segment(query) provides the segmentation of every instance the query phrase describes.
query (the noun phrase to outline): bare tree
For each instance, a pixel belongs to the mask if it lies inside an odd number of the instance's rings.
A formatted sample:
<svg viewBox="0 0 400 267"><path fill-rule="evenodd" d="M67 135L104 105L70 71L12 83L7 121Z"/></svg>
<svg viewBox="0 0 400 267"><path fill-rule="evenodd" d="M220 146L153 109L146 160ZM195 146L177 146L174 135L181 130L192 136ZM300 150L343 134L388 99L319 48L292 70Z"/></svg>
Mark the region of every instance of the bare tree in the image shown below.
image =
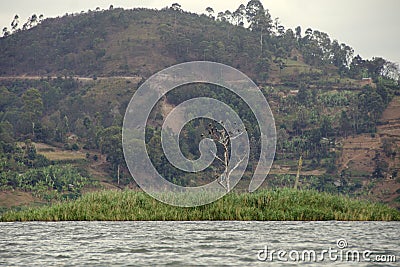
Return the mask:
<svg viewBox="0 0 400 267"><path fill-rule="evenodd" d="M302 156L300 156L298 163L298 167L296 176L295 180L294 189L299 189L299 183L300 175L303 163Z"/></svg>
<svg viewBox="0 0 400 267"><path fill-rule="evenodd" d="M229 193L230 189L230 178L232 174L239 166L243 162L247 155L245 155L236 162L234 166L230 166L230 152L231 141L232 141L242 135L245 131L245 129L236 129L235 132L228 132L225 127L217 128L211 123L210 123L206 134L202 134L202 136L205 136L211 139L220 144L223 150L223 156L221 157L211 151L213 154L213 156L223 164L224 171L219 177L219 184L225 188ZM223 122L220 123L223 125Z"/></svg>

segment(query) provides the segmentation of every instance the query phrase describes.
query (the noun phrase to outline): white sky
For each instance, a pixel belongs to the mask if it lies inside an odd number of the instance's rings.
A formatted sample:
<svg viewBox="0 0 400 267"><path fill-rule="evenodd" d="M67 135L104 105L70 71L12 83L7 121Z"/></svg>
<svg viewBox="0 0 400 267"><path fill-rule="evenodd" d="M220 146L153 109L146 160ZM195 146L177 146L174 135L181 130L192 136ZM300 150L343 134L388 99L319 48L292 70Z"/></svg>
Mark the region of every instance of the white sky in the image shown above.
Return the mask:
<svg viewBox="0 0 400 267"><path fill-rule="evenodd" d="M282 24L287 28L294 28L300 24L304 32L308 27L328 33L332 39L336 39L353 47L356 54L360 54L364 58L370 58L374 56L380 56L394 62L400 63L400 0L262 0L264 7L269 9L273 18L279 17ZM20 22L24 21L32 14L42 14L46 17L62 16L66 13L85 11L99 7L106 10L111 4L115 7L122 7L128 9L136 7L143 7L160 9L178 1L184 10L198 13L205 13L205 8L209 6L217 12L228 10L234 11L241 3L246 5L249 0L210 0L206 1L190 0L95 0L63 0L59 1L43 0L21 0L5 1L1 0L0 5L0 23L1 29L6 26L10 29L10 24L15 14L20 15Z"/></svg>

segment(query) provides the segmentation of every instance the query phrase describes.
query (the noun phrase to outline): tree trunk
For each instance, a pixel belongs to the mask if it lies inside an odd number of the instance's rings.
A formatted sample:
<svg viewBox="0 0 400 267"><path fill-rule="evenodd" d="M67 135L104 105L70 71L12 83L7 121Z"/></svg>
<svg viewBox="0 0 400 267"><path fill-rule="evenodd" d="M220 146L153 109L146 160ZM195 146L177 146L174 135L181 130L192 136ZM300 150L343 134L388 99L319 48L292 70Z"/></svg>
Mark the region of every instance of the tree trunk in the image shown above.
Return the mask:
<svg viewBox="0 0 400 267"><path fill-rule="evenodd" d="M298 168L296 177L295 181L294 188L295 189L297 190L299 187L299 182L300 174L303 162L302 160L302 156L301 155L298 163Z"/></svg>
<svg viewBox="0 0 400 267"><path fill-rule="evenodd" d="M120 166L118 163L117 168L117 183L119 186L120 182Z"/></svg>
<svg viewBox="0 0 400 267"><path fill-rule="evenodd" d="M228 150L226 149L228 149L225 145L224 149L225 149L224 153L225 159L225 173L227 189L228 193L230 190L230 179L228 171L229 160L228 158L229 154L228 156Z"/></svg>

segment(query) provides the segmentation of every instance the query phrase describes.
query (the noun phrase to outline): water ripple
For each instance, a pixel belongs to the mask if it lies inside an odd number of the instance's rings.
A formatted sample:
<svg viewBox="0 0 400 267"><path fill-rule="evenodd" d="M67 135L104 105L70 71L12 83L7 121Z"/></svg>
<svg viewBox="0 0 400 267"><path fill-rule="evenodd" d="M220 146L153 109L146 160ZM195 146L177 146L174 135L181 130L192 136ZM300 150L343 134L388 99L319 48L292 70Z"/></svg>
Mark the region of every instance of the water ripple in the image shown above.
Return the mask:
<svg viewBox="0 0 400 267"><path fill-rule="evenodd" d="M265 265L280 266L281 262L262 262L257 260L257 253L266 247L275 250L311 250L320 251L331 248L337 249L337 240L345 237L349 249L362 251L371 250L376 255L397 255L397 265L400 260L400 222L338 222L329 222L62 222L0 223L0 265L15 266L24 266L41 265L52 266L57 265L72 266L76 265L103 266L117 265L122 266L153 266L158 265L181 266L244 266ZM345 266L353 266L353 263L342 262L324 262L332 265ZM318 262L302 262L308 266L321 266ZM362 262L359 266L375 266L370 262ZM379 266L396 266L396 263L384 263Z"/></svg>

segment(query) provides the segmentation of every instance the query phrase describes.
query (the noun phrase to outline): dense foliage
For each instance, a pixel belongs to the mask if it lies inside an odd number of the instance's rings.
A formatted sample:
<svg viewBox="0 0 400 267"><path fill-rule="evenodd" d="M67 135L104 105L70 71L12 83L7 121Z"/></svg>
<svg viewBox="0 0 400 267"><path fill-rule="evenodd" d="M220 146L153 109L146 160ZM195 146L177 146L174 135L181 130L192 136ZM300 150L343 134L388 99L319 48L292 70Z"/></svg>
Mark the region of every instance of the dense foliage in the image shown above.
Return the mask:
<svg viewBox="0 0 400 267"><path fill-rule="evenodd" d="M87 176L85 170L79 170L71 165L57 164L49 160L42 155L37 154L35 146L28 140L23 143L6 143L3 141L0 142L0 190L21 190L33 193L34 196L47 200L67 198L75 198L81 194L81 191L84 187L93 183Z"/></svg>

